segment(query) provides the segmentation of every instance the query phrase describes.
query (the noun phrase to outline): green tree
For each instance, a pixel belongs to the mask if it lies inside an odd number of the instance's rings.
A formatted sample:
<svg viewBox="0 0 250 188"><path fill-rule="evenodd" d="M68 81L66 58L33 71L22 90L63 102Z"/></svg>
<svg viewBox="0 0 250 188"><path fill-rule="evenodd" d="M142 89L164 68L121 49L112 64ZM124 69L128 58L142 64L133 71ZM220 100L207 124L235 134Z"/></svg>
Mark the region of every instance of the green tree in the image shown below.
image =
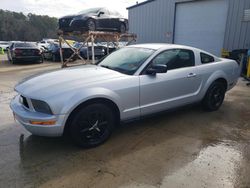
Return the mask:
<svg viewBox="0 0 250 188"><path fill-rule="evenodd" d="M29 13L26 17L23 13L12 12L10 11L5 11L0 9L0 40L7 41L15 40L28 41L38 41L42 39L43 38L55 38L57 37L56 32L58 26L58 22L57 18L46 16L42 16Z"/></svg>

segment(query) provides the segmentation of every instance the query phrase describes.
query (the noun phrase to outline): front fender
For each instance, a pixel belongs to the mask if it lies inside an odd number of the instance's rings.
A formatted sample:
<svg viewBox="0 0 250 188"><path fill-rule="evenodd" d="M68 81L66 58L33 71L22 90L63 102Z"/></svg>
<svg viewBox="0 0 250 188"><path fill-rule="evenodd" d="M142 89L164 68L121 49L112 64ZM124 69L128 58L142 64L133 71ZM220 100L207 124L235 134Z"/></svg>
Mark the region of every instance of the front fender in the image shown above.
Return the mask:
<svg viewBox="0 0 250 188"><path fill-rule="evenodd" d="M97 87L98 88L93 88L85 90L80 91L75 94L68 99L65 103L60 113L63 114L69 114L78 106L82 103L87 101L91 99L99 98L103 98L108 99L114 102L118 107L121 113L123 110L122 104L118 101L121 101L120 96L118 95L113 91L109 90L105 88Z"/></svg>

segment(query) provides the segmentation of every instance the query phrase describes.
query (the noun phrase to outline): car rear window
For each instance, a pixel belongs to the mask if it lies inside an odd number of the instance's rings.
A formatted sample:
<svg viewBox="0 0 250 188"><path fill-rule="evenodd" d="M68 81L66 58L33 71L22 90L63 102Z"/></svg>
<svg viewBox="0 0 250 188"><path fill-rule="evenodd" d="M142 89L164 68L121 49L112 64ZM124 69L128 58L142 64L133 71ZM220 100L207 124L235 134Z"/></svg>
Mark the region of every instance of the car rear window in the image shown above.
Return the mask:
<svg viewBox="0 0 250 188"><path fill-rule="evenodd" d="M204 64L215 62L215 61L214 57L211 56L207 54L201 52L200 54L201 58L201 63Z"/></svg>
<svg viewBox="0 0 250 188"><path fill-rule="evenodd" d="M17 43L16 42L15 47L36 47L38 46L34 43Z"/></svg>

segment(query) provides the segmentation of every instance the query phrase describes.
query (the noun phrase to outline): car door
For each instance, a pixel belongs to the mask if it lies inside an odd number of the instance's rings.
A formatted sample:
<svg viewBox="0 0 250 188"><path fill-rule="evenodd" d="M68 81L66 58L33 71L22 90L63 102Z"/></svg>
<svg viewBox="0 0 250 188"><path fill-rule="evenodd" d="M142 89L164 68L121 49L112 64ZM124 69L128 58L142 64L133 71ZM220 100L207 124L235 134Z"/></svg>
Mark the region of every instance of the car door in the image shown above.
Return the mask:
<svg viewBox="0 0 250 188"><path fill-rule="evenodd" d="M47 59L52 59L54 49L55 45L54 44L50 44L48 48L48 50L46 54L47 55Z"/></svg>
<svg viewBox="0 0 250 188"><path fill-rule="evenodd" d="M121 17L118 12L114 11L109 11L110 13L110 24L109 26L111 30L119 30L120 28L120 23L121 25L120 21Z"/></svg>
<svg viewBox="0 0 250 188"><path fill-rule="evenodd" d="M97 17L98 23L97 27L100 29L109 29L110 27L110 15L108 10L106 9L101 9L98 14L98 19Z"/></svg>
<svg viewBox="0 0 250 188"><path fill-rule="evenodd" d="M201 86L201 78L196 76L195 57L193 51L184 49L172 49L164 51L158 55L154 58L146 69L150 67L155 64L162 64L167 65L168 69L167 73L159 73L155 75L148 75L145 70L140 76L140 101L141 115L144 115L165 110L175 107L183 105L194 102L199 91Z"/></svg>

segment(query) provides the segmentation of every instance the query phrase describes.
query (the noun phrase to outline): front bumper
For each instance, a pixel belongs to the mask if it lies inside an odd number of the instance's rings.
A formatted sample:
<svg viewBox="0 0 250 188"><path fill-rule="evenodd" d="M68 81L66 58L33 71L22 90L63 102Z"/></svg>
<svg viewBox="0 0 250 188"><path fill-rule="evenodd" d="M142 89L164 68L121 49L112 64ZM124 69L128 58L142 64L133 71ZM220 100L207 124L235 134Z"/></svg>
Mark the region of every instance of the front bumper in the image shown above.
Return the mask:
<svg viewBox="0 0 250 188"><path fill-rule="evenodd" d="M13 98L10 104L10 108L12 109L14 116L15 119L21 124L25 127L25 129L35 135L42 136L54 137L61 136L63 135L65 119L65 115L52 115L36 112L30 110L25 108L19 101L19 99L20 95L17 95L17 96ZM32 121L39 121L43 122L50 121L55 121L57 122L53 125L34 125L29 122Z"/></svg>

